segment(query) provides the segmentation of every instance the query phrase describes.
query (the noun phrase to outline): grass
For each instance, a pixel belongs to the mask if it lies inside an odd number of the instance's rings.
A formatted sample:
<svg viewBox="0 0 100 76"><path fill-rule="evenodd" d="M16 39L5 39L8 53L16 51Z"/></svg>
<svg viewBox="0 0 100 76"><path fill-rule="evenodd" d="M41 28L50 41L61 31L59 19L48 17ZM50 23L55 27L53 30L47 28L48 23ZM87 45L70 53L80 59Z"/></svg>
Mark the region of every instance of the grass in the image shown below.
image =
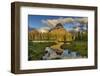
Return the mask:
<svg viewBox="0 0 100 76"><path fill-rule="evenodd" d="M66 44L66 43L61 46L62 49L69 49L69 50L78 52L82 55L80 56L86 56L87 58L88 54L88 50L87 41L74 41L74 42L70 44Z"/></svg>
<svg viewBox="0 0 100 76"><path fill-rule="evenodd" d="M57 43L55 42L35 42L29 41L28 44L28 60L41 60L41 58L44 54L44 51L45 47L49 47L53 45L57 45ZM82 56L88 57L88 52L87 41L73 41L73 42L69 44L65 43L61 45L61 49L68 49L72 51L79 52L81 55Z"/></svg>
<svg viewBox="0 0 100 76"><path fill-rule="evenodd" d="M28 60L41 60L42 55L43 57L45 47L50 46L56 44L53 42L40 42L36 43L38 42L33 42L29 41L28 44Z"/></svg>

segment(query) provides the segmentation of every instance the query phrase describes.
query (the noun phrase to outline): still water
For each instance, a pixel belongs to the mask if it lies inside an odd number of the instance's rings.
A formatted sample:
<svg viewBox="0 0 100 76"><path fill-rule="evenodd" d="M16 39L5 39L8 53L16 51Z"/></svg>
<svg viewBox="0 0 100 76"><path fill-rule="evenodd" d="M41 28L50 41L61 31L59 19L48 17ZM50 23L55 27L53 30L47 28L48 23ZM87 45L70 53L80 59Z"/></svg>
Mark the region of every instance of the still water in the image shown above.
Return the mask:
<svg viewBox="0 0 100 76"><path fill-rule="evenodd" d="M80 53L66 49L65 51L64 49L62 53L58 55L52 48L48 47L45 48L45 53L42 58L43 60L54 59L68 59L81 58L82 56L81 57Z"/></svg>

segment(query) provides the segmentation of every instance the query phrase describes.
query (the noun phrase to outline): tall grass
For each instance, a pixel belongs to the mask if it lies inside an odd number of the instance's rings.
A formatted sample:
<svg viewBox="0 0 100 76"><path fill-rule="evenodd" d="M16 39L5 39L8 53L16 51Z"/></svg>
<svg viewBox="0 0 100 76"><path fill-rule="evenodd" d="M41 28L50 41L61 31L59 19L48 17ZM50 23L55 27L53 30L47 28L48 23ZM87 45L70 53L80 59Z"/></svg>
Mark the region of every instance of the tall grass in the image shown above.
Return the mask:
<svg viewBox="0 0 100 76"><path fill-rule="evenodd" d="M44 53L45 46L46 47L48 47L57 43L52 42L40 42L36 43L38 42L33 42L29 41L28 44L28 60L40 60Z"/></svg>

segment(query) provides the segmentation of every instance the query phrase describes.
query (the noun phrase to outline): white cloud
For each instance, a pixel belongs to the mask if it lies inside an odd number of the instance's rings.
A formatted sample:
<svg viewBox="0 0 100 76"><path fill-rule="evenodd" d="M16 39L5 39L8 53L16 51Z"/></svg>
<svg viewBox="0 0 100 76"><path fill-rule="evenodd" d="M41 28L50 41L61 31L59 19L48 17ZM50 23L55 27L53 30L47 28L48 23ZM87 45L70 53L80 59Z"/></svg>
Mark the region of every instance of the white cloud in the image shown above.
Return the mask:
<svg viewBox="0 0 100 76"><path fill-rule="evenodd" d="M79 18L75 19L75 20L81 23L86 23L87 25L88 21L88 18Z"/></svg>
<svg viewBox="0 0 100 76"><path fill-rule="evenodd" d="M64 18L63 21L65 23L69 23L74 21L74 19L72 18Z"/></svg>
<svg viewBox="0 0 100 76"><path fill-rule="evenodd" d="M55 24L61 23L62 24L74 22L76 21L80 23L88 23L88 18L63 18L61 17L57 19L52 19L42 20L42 24L43 23L50 27L51 28L55 27L57 25Z"/></svg>
<svg viewBox="0 0 100 76"><path fill-rule="evenodd" d="M51 29L48 27L42 27L38 29L38 31L43 33L46 32L47 32Z"/></svg>

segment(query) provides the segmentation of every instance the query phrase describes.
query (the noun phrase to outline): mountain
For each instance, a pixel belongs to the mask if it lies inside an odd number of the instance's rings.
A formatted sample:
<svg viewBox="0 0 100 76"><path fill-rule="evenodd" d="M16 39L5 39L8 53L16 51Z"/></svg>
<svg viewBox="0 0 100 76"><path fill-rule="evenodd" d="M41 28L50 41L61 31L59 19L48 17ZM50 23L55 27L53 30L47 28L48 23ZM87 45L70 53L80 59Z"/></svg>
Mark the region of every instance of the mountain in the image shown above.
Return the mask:
<svg viewBox="0 0 100 76"><path fill-rule="evenodd" d="M57 29L64 28L62 24L60 23L59 23L54 27Z"/></svg>
<svg viewBox="0 0 100 76"><path fill-rule="evenodd" d="M60 23L58 23L55 27L49 30L50 31L58 29L62 29L63 28L64 29L63 25Z"/></svg>
<svg viewBox="0 0 100 76"><path fill-rule="evenodd" d="M64 28L62 24L60 23L58 23L55 27L51 29L43 28L37 29L33 29L30 31L29 32L29 40L52 40L63 41L67 42L65 41L72 41L73 39L72 38L72 34Z"/></svg>
<svg viewBox="0 0 100 76"><path fill-rule="evenodd" d="M55 38L56 40L61 41L71 41L72 39L72 34L65 29L61 23L58 23L54 28L49 31L49 34Z"/></svg>

